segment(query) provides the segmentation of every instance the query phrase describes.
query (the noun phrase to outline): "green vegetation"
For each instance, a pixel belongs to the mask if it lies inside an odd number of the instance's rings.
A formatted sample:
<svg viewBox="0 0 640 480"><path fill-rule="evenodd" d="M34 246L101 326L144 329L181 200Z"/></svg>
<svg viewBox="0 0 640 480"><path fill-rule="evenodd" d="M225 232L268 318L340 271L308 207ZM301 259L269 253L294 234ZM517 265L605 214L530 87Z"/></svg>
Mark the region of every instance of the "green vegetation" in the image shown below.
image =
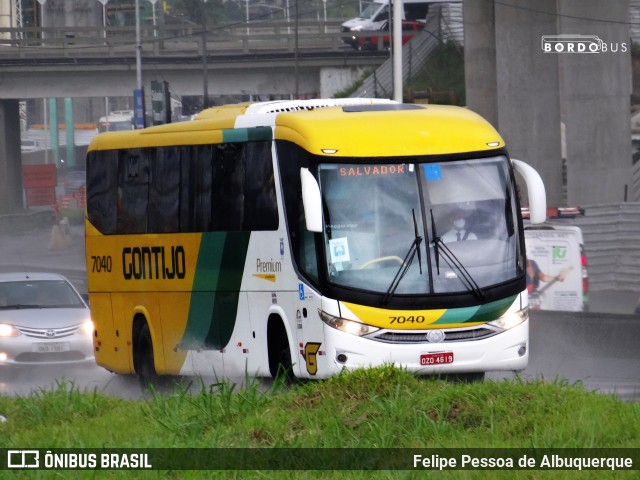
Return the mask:
<svg viewBox="0 0 640 480"><path fill-rule="evenodd" d="M612 396L590 393L580 386L561 383L521 382L452 383L436 379L420 379L397 369L386 367L340 375L325 381L312 382L289 388L278 384L265 392L257 383L241 390L228 383L205 386L196 394L178 388L171 394L152 393L147 400L135 401L111 398L98 393L79 392L71 385L61 384L52 391L42 390L29 397L0 397L0 411L9 421L0 424L0 448L78 448L82 447L133 448L242 448L246 447L325 448L566 448L582 447L605 448L636 448L640 441L640 404L621 402ZM415 478L416 472L409 471L221 472L200 472L130 471L126 478ZM538 471L461 470L444 472L420 471L420 478L551 478L608 478L637 478L637 471ZM74 478L123 478L123 472L76 472ZM68 478L68 472L27 472L23 478L46 477Z"/></svg>
<svg viewBox="0 0 640 480"><path fill-rule="evenodd" d="M405 86L405 101L412 101L425 93L429 93L429 103L459 105L464 106L466 101L465 94L464 61L463 49L452 41L438 46L423 69L410 80Z"/></svg>
<svg viewBox="0 0 640 480"><path fill-rule="evenodd" d="M464 61L463 49L452 41L445 44L441 44L436 48L424 67L408 82L404 86L404 101L410 103L428 99L428 103L465 106L466 102L465 92ZM334 98L344 98L349 96L359 88L362 84L374 71L368 70L363 73L361 77L349 87L334 94Z"/></svg>

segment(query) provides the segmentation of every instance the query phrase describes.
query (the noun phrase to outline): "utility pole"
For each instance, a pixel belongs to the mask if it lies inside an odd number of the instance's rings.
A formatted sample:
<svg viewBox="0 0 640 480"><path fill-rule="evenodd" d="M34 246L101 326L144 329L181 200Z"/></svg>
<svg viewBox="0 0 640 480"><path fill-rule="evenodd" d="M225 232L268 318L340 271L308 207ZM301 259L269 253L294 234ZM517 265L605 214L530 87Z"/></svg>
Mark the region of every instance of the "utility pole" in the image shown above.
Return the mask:
<svg viewBox="0 0 640 480"><path fill-rule="evenodd" d="M135 124L136 128L144 128L146 123L145 119L146 113L142 80L141 52L142 48L140 36L140 23L139 0L135 0L135 12L136 34L136 67L137 87L134 92L134 110Z"/></svg>
<svg viewBox="0 0 640 480"><path fill-rule="evenodd" d="M137 87L140 91L142 88L142 79L141 56L141 48L142 50L140 31L140 19L139 4L139 0L135 0L135 11L136 33L136 61Z"/></svg>
<svg viewBox="0 0 640 480"><path fill-rule="evenodd" d="M402 56L402 22L403 0L393 0L393 7L392 22L393 26L392 49L393 85L393 99L399 102L403 102L403 80L402 71L403 67Z"/></svg>
<svg viewBox="0 0 640 480"><path fill-rule="evenodd" d="M298 47L298 0L295 0L294 6L295 20L294 18L295 23L294 32L295 37L294 56L295 84L295 98L298 99L299 97L299 70Z"/></svg>
<svg viewBox="0 0 640 480"><path fill-rule="evenodd" d="M203 79L203 109L208 108L208 80L207 57L207 50L206 45L207 41L207 37L206 33L207 27L206 10L205 6L207 0L202 0L202 20L203 24L202 29L202 57Z"/></svg>

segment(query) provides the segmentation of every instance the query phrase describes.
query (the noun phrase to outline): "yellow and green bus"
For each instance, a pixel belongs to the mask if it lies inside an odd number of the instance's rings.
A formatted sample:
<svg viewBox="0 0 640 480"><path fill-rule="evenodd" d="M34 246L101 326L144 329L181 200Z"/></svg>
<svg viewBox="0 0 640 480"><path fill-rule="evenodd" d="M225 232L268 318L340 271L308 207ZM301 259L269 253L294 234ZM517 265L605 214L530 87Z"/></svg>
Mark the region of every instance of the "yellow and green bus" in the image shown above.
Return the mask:
<svg viewBox="0 0 640 480"><path fill-rule="evenodd" d="M525 163L509 159L503 139L490 124L468 109L446 106L402 104L380 99L326 99L238 104L207 109L191 121L95 136L87 155L86 257L96 363L120 374L159 375L275 376L281 371L298 378L324 378L344 370L392 363L419 374L452 373L480 377L488 370L522 370L528 362L528 305L523 227L514 171L520 172L526 184L532 223L543 222L546 209L544 187L538 174Z"/></svg>

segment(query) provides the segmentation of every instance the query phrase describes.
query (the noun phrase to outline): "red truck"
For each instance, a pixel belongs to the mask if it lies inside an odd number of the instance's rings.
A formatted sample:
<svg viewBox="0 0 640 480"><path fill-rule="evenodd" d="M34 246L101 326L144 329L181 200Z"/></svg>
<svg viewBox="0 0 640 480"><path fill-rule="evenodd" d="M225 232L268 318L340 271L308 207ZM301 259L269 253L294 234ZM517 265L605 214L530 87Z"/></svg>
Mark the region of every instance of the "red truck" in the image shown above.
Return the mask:
<svg viewBox="0 0 640 480"><path fill-rule="evenodd" d="M378 34L372 35L372 32L363 32L363 35L354 35L353 39L352 46L358 50L365 50L369 51L382 50L389 50L391 42L391 37L389 34L389 25L387 21L380 30ZM402 28L403 33L402 38L402 45L406 44L413 36L417 32L423 30L425 26L425 22L417 21L402 21ZM378 44L382 39L382 45ZM404 32L411 32L405 34Z"/></svg>

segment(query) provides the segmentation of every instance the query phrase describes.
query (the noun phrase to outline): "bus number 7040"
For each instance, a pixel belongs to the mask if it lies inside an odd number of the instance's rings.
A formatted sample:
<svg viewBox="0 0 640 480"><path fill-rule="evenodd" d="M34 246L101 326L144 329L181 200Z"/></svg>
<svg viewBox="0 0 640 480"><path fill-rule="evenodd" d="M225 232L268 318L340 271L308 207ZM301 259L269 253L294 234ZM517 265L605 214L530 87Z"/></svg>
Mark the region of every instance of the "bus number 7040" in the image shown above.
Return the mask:
<svg viewBox="0 0 640 480"><path fill-rule="evenodd" d="M92 272L96 272L98 273L103 272L107 272L107 273L111 272L112 266L112 260L111 256L91 256L92 266Z"/></svg>
<svg viewBox="0 0 640 480"><path fill-rule="evenodd" d="M391 324L396 323L400 324L409 323L424 323L425 321L425 317L421 315L417 316L412 315L407 317L403 316L392 316L388 318L390 318L390 322Z"/></svg>

